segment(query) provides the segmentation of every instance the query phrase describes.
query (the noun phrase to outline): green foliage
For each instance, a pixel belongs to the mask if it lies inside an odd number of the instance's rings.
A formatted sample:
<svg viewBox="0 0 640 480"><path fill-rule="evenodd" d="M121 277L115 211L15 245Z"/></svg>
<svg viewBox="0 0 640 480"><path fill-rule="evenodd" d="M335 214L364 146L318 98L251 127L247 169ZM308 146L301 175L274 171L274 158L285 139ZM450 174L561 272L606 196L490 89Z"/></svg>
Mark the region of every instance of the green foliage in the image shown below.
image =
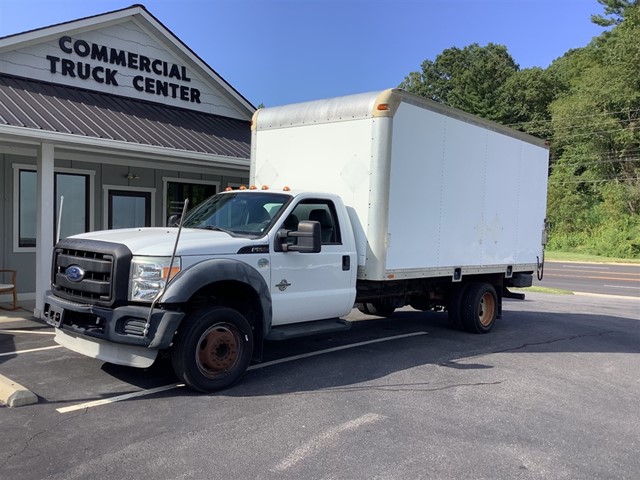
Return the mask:
<svg viewBox="0 0 640 480"><path fill-rule="evenodd" d="M548 219L550 223L550 249L640 259L640 5L637 0L599 0L605 12L592 18L595 23L611 28L583 48L570 50L546 69L536 68L520 70L505 46L490 44L485 47L474 44L462 49L452 48L443 51L434 61L424 60L421 72L411 72L400 86L418 94L551 140L551 160L548 195Z"/></svg>
<svg viewBox="0 0 640 480"><path fill-rule="evenodd" d="M501 89L505 82L518 70L518 66L504 46L490 43L485 48L475 43L461 49L455 47L447 49L437 56L435 61L425 60L422 64L422 72L411 72L399 87L430 99L491 119L500 120L504 115L501 106Z"/></svg>
<svg viewBox="0 0 640 480"><path fill-rule="evenodd" d="M549 122L550 116L549 105L562 89L553 71L535 68L520 70L509 77L500 88L500 103L501 116L497 120L541 138L551 138L552 133Z"/></svg>
<svg viewBox="0 0 640 480"><path fill-rule="evenodd" d="M591 16L592 22L600 26L607 27L620 24L621 23L625 13L628 8L637 3L636 1L622 0L598 0L599 3L605 7L604 15L595 14Z"/></svg>

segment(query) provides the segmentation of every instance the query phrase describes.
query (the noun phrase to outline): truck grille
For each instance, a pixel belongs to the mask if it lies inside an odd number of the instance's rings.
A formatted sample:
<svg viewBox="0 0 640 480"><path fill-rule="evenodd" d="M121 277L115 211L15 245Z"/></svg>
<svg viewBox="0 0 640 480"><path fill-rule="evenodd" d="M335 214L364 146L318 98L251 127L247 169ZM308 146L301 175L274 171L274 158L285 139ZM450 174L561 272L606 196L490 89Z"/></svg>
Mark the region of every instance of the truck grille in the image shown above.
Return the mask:
<svg viewBox="0 0 640 480"><path fill-rule="evenodd" d="M69 249L62 249L56 256L56 271L54 283L59 287L59 291L76 298L88 301L109 301L112 295L111 282L113 267L113 255ZM67 275L68 267L79 267L84 273L79 281L71 281Z"/></svg>
<svg viewBox="0 0 640 480"><path fill-rule="evenodd" d="M55 246L52 269L52 290L55 295L63 298L85 304L90 304L109 307L125 304L127 300L129 270L132 254L126 246L109 242L69 238L61 241Z"/></svg>

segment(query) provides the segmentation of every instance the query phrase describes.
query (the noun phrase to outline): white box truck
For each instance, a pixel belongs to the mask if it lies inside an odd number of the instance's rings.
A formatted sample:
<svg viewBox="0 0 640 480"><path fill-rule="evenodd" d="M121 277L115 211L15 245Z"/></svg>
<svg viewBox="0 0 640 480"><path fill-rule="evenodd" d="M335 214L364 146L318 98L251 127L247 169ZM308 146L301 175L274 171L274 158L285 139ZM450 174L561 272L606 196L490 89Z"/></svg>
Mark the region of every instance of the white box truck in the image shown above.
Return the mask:
<svg viewBox="0 0 640 480"><path fill-rule="evenodd" d="M532 276L542 268L548 158L544 141L396 89L378 92L258 110L252 122L251 188L219 193L188 212L176 227L114 230L88 233L61 240L54 248L51 290L46 293L44 310L47 321L56 327L56 341L70 349L108 362L139 367L149 367L160 351L169 351L176 375L195 390L215 391L238 381L252 360L261 361L264 342L349 328L343 319L355 305L366 314L390 317L396 308L408 305L420 310L447 310L452 327L476 333L488 333L501 313L503 295L509 295L508 286L531 286Z"/></svg>

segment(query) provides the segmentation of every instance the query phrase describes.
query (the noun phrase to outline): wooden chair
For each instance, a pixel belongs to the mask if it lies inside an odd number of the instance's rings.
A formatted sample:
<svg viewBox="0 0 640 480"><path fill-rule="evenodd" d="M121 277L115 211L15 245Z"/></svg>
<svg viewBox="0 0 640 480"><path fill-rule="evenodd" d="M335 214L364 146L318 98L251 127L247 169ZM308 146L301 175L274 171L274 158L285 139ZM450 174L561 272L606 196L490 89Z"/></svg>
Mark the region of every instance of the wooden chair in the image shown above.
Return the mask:
<svg viewBox="0 0 640 480"><path fill-rule="evenodd" d="M16 271L8 269L0 269L0 273L5 274L0 277L0 293L12 292L13 298L13 307L9 309L8 308L0 307L1 308L7 310L16 310L19 308L17 304L17 298L16 275ZM11 279L10 283L2 283L5 277L10 276L6 274L11 274Z"/></svg>

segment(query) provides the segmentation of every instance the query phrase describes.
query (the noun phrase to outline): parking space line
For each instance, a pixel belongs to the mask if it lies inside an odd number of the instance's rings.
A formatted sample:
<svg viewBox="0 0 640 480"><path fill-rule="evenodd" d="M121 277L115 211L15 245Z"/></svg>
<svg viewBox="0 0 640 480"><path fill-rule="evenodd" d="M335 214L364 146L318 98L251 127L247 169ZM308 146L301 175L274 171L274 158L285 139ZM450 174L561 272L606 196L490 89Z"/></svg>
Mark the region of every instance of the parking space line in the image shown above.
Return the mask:
<svg viewBox="0 0 640 480"><path fill-rule="evenodd" d="M428 334L428 332L422 331L412 333L361 342L293 356L250 366L247 370L253 370L279 364L329 353L362 346L372 344L395 340ZM182 383L177 383L131 393L108 398L60 408L56 409L59 413L66 413L83 409L114 403L121 401L157 393L186 386ZM51 348L56 348L61 346L56 346Z"/></svg>
<svg viewBox="0 0 640 480"><path fill-rule="evenodd" d="M272 471L277 472L283 472L293 467L302 462L315 453L337 442L339 436L344 433L382 420L386 417L375 413L369 413L353 420L344 423L328 430L312 439L295 450L286 458L279 463Z"/></svg>
<svg viewBox="0 0 640 480"><path fill-rule="evenodd" d="M401 339L428 334L428 332L422 331L421 332L417 332L378 339L351 344L331 348L312 352L293 356L271 361L250 366L247 370L253 370L301 359L312 357L324 354L358 347L366 345Z"/></svg>
<svg viewBox="0 0 640 480"><path fill-rule="evenodd" d="M27 334L49 335L55 335L55 331L42 331L20 330L0 330L0 333Z"/></svg>
<svg viewBox="0 0 640 480"><path fill-rule="evenodd" d="M53 349L62 348L62 346L60 345L53 345L55 346L51 346L38 348L23 350L4 353L0 353L0 357L5 356L16 355L33 352L48 350Z"/></svg>
<svg viewBox="0 0 640 480"><path fill-rule="evenodd" d="M167 385L151 389L131 393L94 401L86 402L84 403L56 409L59 413L65 413L103 405L108 404L157 393L177 388L185 387L185 384L181 383L177 383L175 384Z"/></svg>

